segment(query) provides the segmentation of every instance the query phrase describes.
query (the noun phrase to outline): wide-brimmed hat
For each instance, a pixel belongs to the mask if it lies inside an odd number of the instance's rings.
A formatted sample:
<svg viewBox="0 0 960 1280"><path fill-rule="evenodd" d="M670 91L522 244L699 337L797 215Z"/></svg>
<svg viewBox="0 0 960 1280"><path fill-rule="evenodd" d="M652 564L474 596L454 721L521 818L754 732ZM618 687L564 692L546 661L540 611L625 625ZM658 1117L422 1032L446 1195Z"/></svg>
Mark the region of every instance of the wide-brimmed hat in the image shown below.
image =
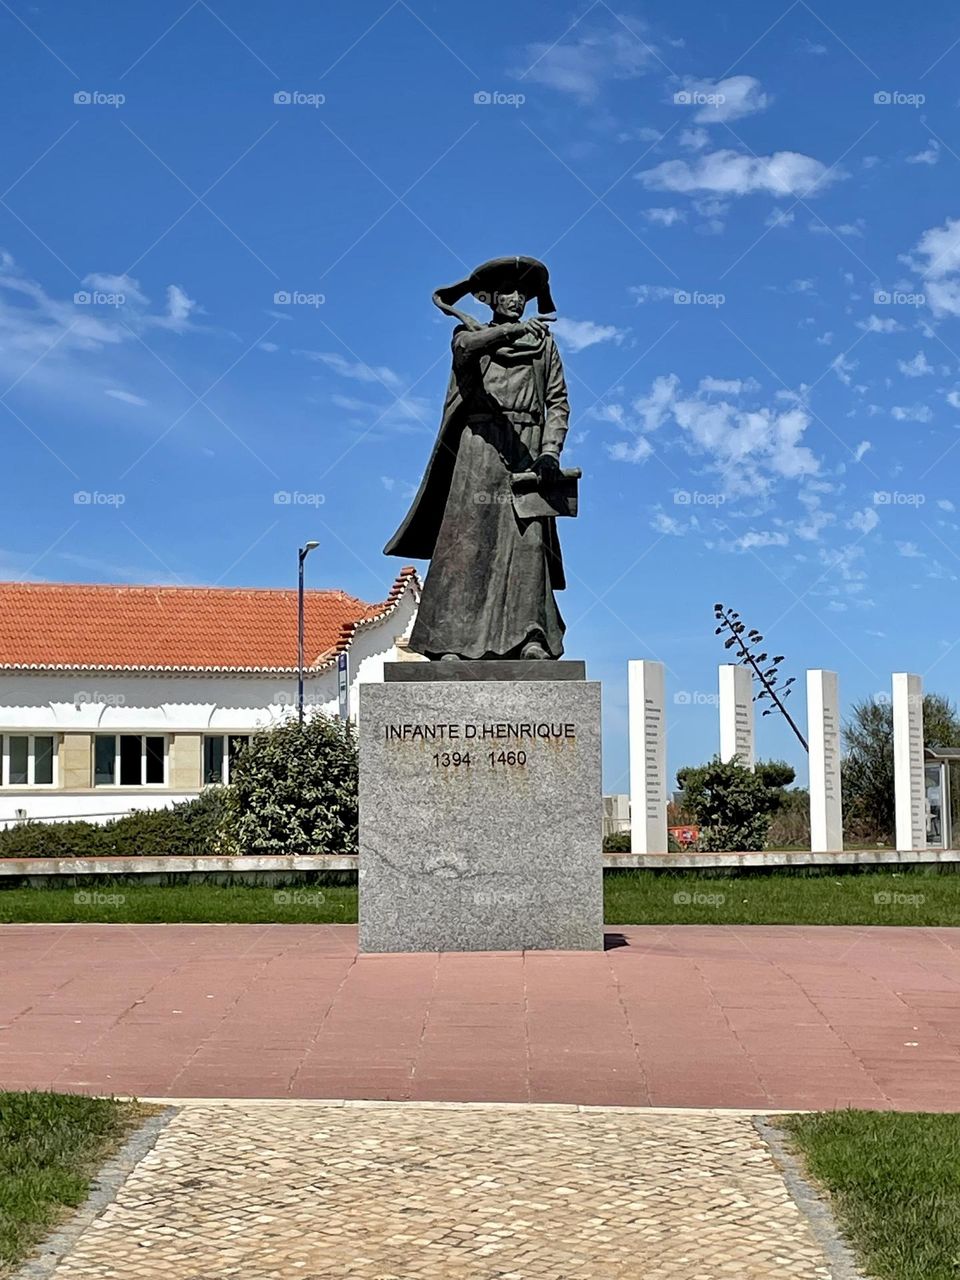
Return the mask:
<svg viewBox="0 0 960 1280"><path fill-rule="evenodd" d="M453 310L453 305L468 293L493 306L496 294L518 291L528 298L536 296L539 313L552 314L557 310L551 294L548 269L544 263L532 257L515 256L491 259L474 269L467 278L454 284L436 289L432 297L436 305L449 314L460 317L460 313Z"/></svg>

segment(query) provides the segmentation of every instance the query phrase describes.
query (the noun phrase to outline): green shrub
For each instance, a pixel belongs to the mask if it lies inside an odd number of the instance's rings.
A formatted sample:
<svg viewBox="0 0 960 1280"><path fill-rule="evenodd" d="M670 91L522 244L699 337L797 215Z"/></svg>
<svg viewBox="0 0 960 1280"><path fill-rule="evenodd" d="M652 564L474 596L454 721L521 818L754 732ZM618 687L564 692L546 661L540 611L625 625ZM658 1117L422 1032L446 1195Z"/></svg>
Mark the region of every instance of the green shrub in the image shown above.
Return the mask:
<svg viewBox="0 0 960 1280"><path fill-rule="evenodd" d="M627 853L631 852L631 831L623 831L610 833L603 837L603 852Z"/></svg>
<svg viewBox="0 0 960 1280"><path fill-rule="evenodd" d="M735 759L724 763L715 757L708 765L678 769L677 778L682 791L682 804L694 814L700 832L697 847L699 851L716 852L762 851L766 845L772 816L784 803L786 792L782 789L795 778L792 766L780 761L758 762L753 772Z"/></svg>
<svg viewBox="0 0 960 1280"><path fill-rule="evenodd" d="M174 855L195 857L215 852L225 806L224 788L210 788L195 799L162 809L138 811L102 824L82 821L60 822L26 822L0 831L0 857L58 857L153 856Z"/></svg>
<svg viewBox="0 0 960 1280"><path fill-rule="evenodd" d="M254 735L234 768L228 798L222 851L255 854L355 853L358 848L358 758L353 727L316 712L301 727L295 719Z"/></svg>

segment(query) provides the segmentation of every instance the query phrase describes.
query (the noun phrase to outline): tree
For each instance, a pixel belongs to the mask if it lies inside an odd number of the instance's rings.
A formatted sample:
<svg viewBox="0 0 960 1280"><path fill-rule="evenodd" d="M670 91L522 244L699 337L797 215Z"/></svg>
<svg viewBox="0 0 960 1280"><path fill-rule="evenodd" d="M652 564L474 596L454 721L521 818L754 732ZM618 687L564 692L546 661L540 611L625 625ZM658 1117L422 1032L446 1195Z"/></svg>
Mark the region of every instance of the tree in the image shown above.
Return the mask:
<svg viewBox="0 0 960 1280"><path fill-rule="evenodd" d="M874 697L856 702L842 731L845 752L842 764L842 788L845 828L856 838L893 842L895 830L894 770L893 759L893 713L891 700ZM947 697L930 693L923 697L924 747L960 747L960 714Z"/></svg>
<svg viewBox="0 0 960 1280"><path fill-rule="evenodd" d="M358 757L353 727L316 712L301 725L291 719L253 736L231 772L225 829L225 846L244 854L356 853L358 846Z"/></svg>
<svg viewBox="0 0 960 1280"><path fill-rule="evenodd" d="M783 761L758 762L753 771L735 759L725 762L716 757L709 764L697 767L685 767L678 770L677 779L681 789L680 804L693 813L700 830L698 848L703 851L720 852L758 851L765 847L772 816L784 803L785 787L794 781L796 771Z"/></svg>

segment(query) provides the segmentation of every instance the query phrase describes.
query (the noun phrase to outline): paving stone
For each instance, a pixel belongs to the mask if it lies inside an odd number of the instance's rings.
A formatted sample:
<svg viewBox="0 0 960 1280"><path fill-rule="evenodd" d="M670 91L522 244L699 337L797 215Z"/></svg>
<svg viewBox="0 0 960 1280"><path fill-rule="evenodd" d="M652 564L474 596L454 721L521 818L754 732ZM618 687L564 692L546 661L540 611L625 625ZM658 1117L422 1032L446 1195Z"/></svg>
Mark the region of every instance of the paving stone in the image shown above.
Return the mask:
<svg viewBox="0 0 960 1280"><path fill-rule="evenodd" d="M184 1105L122 1186L116 1199L86 1230L52 1272L52 1280L288 1280L594 1280L721 1280L830 1280L830 1267L748 1116L510 1107L331 1106L293 1102L276 1105L198 1104Z"/></svg>

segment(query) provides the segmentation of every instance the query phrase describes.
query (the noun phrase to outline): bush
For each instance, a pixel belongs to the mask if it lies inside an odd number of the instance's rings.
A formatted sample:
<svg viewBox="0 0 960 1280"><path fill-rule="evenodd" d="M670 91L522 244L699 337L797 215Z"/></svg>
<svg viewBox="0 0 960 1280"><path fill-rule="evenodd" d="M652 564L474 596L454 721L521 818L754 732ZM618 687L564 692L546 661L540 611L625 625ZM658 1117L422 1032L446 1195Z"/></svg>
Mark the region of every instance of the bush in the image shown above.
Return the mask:
<svg viewBox="0 0 960 1280"><path fill-rule="evenodd" d="M358 848L358 758L353 727L317 712L300 726L295 719L254 735L236 764L228 794L223 851L250 854L356 853Z"/></svg>
<svg viewBox="0 0 960 1280"><path fill-rule="evenodd" d="M682 791L681 804L693 814L700 831L697 847L700 851L717 852L761 851L766 846L772 815L783 806L785 796L784 787L795 779L794 769L784 762L758 762L753 772L736 759L726 762L714 758L708 765L678 769L677 778Z"/></svg>
<svg viewBox="0 0 960 1280"><path fill-rule="evenodd" d="M218 833L223 820L225 799L222 788L210 788L197 798L163 809L138 811L102 824L82 821L60 822L26 822L0 831L0 857L53 857L158 856L169 855L195 857L216 852Z"/></svg>
<svg viewBox="0 0 960 1280"><path fill-rule="evenodd" d="M610 833L603 837L603 851L615 853L627 853L631 852L631 831L623 831Z"/></svg>

